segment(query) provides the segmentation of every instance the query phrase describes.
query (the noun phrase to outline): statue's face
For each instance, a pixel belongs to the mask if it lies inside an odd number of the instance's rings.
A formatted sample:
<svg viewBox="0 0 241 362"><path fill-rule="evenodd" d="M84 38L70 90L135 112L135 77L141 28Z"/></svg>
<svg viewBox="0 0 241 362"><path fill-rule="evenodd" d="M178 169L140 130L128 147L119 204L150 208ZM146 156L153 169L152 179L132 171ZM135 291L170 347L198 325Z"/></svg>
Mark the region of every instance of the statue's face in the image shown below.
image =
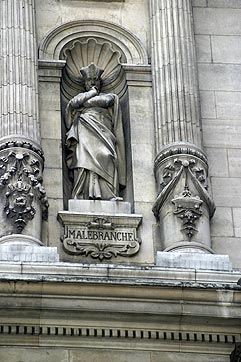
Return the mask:
<svg viewBox="0 0 241 362"><path fill-rule="evenodd" d="M99 92L100 90L101 83L100 78L88 78L86 79L85 80L85 89L88 91L93 87L95 86L98 90Z"/></svg>

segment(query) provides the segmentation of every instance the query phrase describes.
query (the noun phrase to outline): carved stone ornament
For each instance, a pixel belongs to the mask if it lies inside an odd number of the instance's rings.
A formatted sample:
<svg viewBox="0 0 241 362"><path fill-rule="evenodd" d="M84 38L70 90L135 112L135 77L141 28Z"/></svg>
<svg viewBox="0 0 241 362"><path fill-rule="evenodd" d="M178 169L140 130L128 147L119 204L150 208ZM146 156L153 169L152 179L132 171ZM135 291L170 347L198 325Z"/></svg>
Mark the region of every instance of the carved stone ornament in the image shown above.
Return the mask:
<svg viewBox="0 0 241 362"><path fill-rule="evenodd" d="M205 169L201 167L197 166L197 161L194 159L185 157L180 157L170 160L163 170L163 175L162 180L163 180L160 184L160 192L155 203L153 207L153 212L158 219L159 215L159 211L165 201L171 193L184 175L185 179L185 184L187 187L187 178L189 180L197 191L199 199L207 204L209 211L211 218L215 210L215 206L207 191L207 177ZM184 193L186 192L184 189Z"/></svg>
<svg viewBox="0 0 241 362"><path fill-rule="evenodd" d="M183 226L181 230L185 233L188 238L191 239L195 232L198 232L198 229L196 228L196 224L199 219L202 215L202 211L200 207L203 202L199 196L193 196L189 190L187 185L182 194L177 196L173 200L172 198L172 202L175 206L175 209L173 213L182 221Z"/></svg>
<svg viewBox="0 0 241 362"><path fill-rule="evenodd" d="M120 216L116 215L105 217L101 216L93 216L82 214L83 215L78 214L74 215L67 212L59 212L59 218L64 226L64 235L62 239L64 251L69 254L76 255L90 256L92 258L102 260L120 256L125 257L129 257L135 255L139 251L141 242L137 235L137 228L141 221L141 216ZM74 216L75 221L72 220Z"/></svg>
<svg viewBox="0 0 241 362"><path fill-rule="evenodd" d="M9 190L6 194L6 202L4 210L8 218L15 224L18 231L21 232L24 228L29 220L32 220L35 214L36 210L32 204L34 195L31 191L31 186L26 184L21 181L18 181L14 184L7 185Z"/></svg>
<svg viewBox="0 0 241 362"><path fill-rule="evenodd" d="M63 71L62 90L64 97L68 100L77 94L80 90L84 91L84 86L83 81L79 73L79 69L93 62L99 67L104 69L102 87L102 91L105 92L113 91L123 77L123 70L120 64L126 60L122 59L123 55L119 49L115 47L112 43L92 38L84 38L86 39L76 40L72 42L64 49L62 57L66 60L66 66Z"/></svg>
<svg viewBox="0 0 241 362"><path fill-rule="evenodd" d="M235 346L235 348L232 352L230 356L230 362L241 362L241 343L237 343Z"/></svg>
<svg viewBox="0 0 241 362"><path fill-rule="evenodd" d="M0 190L5 191L5 204L4 211L7 217L16 229L17 232L21 232L27 224L29 220L32 220L36 211L33 205L34 197L40 202L42 209L42 214L44 219L47 219L48 203L46 193L44 187L42 186L41 167L41 163L38 157L35 158L33 153L23 149L12 150L8 149L0 153Z"/></svg>

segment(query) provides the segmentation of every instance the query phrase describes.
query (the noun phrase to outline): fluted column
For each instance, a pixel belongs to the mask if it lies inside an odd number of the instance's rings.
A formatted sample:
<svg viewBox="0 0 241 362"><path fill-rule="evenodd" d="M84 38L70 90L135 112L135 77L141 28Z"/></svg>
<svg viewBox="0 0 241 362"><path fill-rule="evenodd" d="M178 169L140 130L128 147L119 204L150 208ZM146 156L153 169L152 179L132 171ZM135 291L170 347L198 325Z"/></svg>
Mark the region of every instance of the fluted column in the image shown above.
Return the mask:
<svg viewBox="0 0 241 362"><path fill-rule="evenodd" d="M152 49L152 69L154 101L154 113L156 144L155 174L159 193L153 209L156 216L160 221L162 249L166 251L211 252L209 221L214 212L214 205L208 193L208 166L207 159L202 149L196 64L191 0L150 0L151 43Z"/></svg>
<svg viewBox="0 0 241 362"><path fill-rule="evenodd" d="M199 119L199 107L198 103L196 69L194 41L192 22L192 18L191 5L189 0L150 0L151 16L152 46L152 67L153 75L156 134L156 142L157 152L164 146L174 142L185 141L200 146L201 142Z"/></svg>
<svg viewBox="0 0 241 362"><path fill-rule="evenodd" d="M0 211L1 233L0 243L13 242L23 242L29 245L37 244L41 246L41 223L42 217L46 217L48 205L45 191L42 185L43 156L40 145L40 131L38 115L38 92L37 69L37 48L35 30L35 0L0 0L0 7L0 123L0 188L1 196Z"/></svg>
<svg viewBox="0 0 241 362"><path fill-rule="evenodd" d="M0 4L1 30L0 44L1 60L0 85L1 93L0 114L1 120L0 137L12 135L20 135L30 138L39 143L40 141L40 134L38 118L38 111L37 54L35 28L34 0L1 0Z"/></svg>

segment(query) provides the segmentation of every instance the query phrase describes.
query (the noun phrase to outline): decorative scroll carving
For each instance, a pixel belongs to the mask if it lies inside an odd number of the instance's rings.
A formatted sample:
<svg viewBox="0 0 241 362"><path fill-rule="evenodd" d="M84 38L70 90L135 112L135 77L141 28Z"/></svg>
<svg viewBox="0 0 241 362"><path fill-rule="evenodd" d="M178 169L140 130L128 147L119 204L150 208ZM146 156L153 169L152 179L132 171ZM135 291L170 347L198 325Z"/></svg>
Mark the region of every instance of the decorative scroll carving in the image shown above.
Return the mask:
<svg viewBox="0 0 241 362"><path fill-rule="evenodd" d="M120 256L125 257L129 257L134 255L139 251L141 242L137 235L137 229L142 219L140 216L132 215L115 215L108 217L100 216L92 216L85 214L75 214L76 221L73 218L73 214L65 212L60 212L59 216L64 226L64 236L62 237L63 247L67 254L89 256L94 259L102 260Z"/></svg>
<svg viewBox="0 0 241 362"><path fill-rule="evenodd" d="M83 255L88 256L89 254L92 258L101 260L106 259L110 259L113 257L117 257L118 255L123 256L131 256L136 254L139 250L140 246L140 242L138 241L120 242L116 243L110 242L96 242L92 243L76 241L72 239L64 239L63 244L65 251L71 254Z"/></svg>
<svg viewBox="0 0 241 362"><path fill-rule="evenodd" d="M230 356L230 362L241 362L241 343L236 343L235 348L232 352Z"/></svg>
<svg viewBox="0 0 241 362"><path fill-rule="evenodd" d="M202 211L200 207L203 202L199 196L193 196L189 190L187 185L185 189L181 195L175 197L172 202L175 206L174 215L181 219L183 226L181 230L186 234L189 239L191 239L195 232L198 232L196 225L197 222L202 215Z"/></svg>
<svg viewBox="0 0 241 362"><path fill-rule="evenodd" d="M32 153L22 149L21 151L16 149L17 150L7 150L0 155L0 190L4 190L7 188L5 195L5 204L4 211L7 217L16 228L17 232L21 232L29 221L33 218L36 211L33 205L34 196L39 200L42 207L42 214L44 219L47 219L48 203L46 193L44 187L42 186L41 163L39 159L35 158Z"/></svg>

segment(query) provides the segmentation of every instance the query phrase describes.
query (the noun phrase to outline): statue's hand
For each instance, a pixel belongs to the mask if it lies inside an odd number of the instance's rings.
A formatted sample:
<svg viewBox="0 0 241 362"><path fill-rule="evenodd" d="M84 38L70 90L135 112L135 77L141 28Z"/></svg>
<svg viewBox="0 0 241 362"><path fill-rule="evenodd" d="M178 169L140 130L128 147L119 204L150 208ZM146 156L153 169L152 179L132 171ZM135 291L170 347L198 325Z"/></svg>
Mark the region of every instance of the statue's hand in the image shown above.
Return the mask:
<svg viewBox="0 0 241 362"><path fill-rule="evenodd" d="M98 95L99 93L99 91L97 87L95 86L94 86L90 89L95 91L95 95Z"/></svg>

